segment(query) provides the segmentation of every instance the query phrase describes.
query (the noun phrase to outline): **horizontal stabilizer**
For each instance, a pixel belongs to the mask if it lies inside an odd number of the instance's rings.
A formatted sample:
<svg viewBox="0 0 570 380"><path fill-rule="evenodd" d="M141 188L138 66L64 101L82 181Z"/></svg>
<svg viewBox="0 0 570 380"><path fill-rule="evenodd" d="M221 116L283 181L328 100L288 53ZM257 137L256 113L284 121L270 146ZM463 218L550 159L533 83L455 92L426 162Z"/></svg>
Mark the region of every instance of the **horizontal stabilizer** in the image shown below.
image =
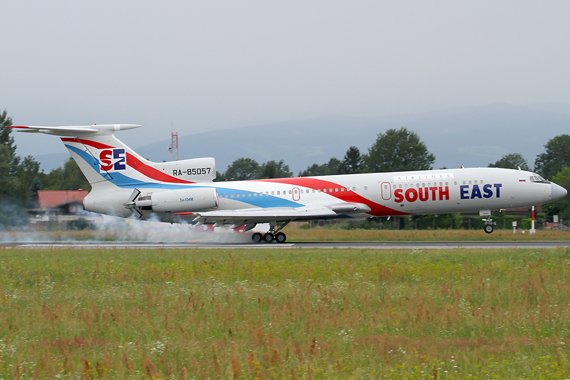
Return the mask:
<svg viewBox="0 0 570 380"><path fill-rule="evenodd" d="M18 132L33 133L41 133L59 136L75 136L99 134L108 134L116 131L127 130L140 127L140 125L128 124L101 124L99 125L95 124L90 126L57 126L53 127L47 126L10 126L8 127L18 129Z"/></svg>

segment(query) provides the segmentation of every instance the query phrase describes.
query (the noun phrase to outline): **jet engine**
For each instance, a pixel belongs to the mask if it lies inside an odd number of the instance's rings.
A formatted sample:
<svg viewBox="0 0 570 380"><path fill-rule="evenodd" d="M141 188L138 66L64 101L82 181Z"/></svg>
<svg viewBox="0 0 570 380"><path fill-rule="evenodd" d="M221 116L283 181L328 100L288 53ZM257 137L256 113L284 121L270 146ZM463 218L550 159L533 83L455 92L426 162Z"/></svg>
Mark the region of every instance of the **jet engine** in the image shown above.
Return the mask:
<svg viewBox="0 0 570 380"><path fill-rule="evenodd" d="M125 204L127 208L137 207L141 210L150 210L159 213L173 213L192 212L210 209L218 207L218 198L216 189L212 188L185 188L187 189L169 190L153 193L136 198L132 201Z"/></svg>

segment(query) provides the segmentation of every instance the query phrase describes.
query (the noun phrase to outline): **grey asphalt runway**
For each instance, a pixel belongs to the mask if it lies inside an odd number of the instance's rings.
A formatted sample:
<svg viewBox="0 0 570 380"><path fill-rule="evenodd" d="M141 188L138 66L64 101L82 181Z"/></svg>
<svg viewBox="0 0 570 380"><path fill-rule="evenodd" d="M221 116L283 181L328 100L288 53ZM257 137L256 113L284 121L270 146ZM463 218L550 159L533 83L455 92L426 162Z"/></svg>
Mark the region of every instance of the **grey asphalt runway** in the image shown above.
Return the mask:
<svg viewBox="0 0 570 380"><path fill-rule="evenodd" d="M570 247L570 241L562 241L492 242L484 242L312 242L276 244L252 244L212 243L202 242L198 243L192 242L171 243L141 242L0 242L0 247L18 249L280 249L287 248L310 249L376 249L380 250L393 249L413 250L420 249L500 249L519 248L534 249Z"/></svg>

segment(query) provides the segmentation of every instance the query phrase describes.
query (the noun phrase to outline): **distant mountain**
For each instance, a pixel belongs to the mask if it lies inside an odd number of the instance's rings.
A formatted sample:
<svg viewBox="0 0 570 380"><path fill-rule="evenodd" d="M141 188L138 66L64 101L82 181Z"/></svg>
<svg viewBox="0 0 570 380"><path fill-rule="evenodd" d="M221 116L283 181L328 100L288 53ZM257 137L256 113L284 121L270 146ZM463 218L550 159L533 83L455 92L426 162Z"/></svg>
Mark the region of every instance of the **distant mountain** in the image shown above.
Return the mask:
<svg viewBox="0 0 570 380"><path fill-rule="evenodd" d="M332 157L342 158L349 147L355 145L365 154L375 140L378 134L392 128L406 126L411 130L416 131L436 158L434 168L463 166L470 167L486 166L508 153L521 153L532 168L536 156L544 151L544 145L550 139L561 134L570 134L570 104L546 104L522 106L501 103L480 107L458 108L419 114L372 118L346 117L331 117L312 120L294 121L185 135L179 137L179 158L215 157L218 171L223 172L236 158L249 157L261 163L270 160L284 160L296 175L314 163L324 164ZM170 154L166 149L170 144L169 139L134 148L143 157L156 161L170 161ZM42 161L42 156L37 156L38 160Z"/></svg>

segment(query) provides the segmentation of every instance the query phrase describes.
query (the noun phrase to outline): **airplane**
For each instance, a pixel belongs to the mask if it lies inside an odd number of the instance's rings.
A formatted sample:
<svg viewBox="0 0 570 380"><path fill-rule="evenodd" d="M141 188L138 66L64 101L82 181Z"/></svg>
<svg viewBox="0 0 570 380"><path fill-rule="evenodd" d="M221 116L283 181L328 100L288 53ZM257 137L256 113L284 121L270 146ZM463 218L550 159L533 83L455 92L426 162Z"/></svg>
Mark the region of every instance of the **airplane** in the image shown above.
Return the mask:
<svg viewBox="0 0 570 380"><path fill-rule="evenodd" d="M210 157L158 163L146 160L115 137L115 132L141 127L133 124L96 124L89 126L10 126L21 132L49 134L59 136L93 188L83 202L84 210L127 218L134 216L143 220L156 216L163 222L187 222L194 225L230 226L248 231L263 223L269 224L269 231L265 233L256 232L251 235L254 242L286 242L286 235L281 231L289 222L339 218L350 219L377 217L468 212L486 216L484 228L485 233L493 233L492 211L537 205L563 198L567 193L566 189L530 171L495 168L468 168L287 178L238 181L213 182L216 176L215 159Z"/></svg>

